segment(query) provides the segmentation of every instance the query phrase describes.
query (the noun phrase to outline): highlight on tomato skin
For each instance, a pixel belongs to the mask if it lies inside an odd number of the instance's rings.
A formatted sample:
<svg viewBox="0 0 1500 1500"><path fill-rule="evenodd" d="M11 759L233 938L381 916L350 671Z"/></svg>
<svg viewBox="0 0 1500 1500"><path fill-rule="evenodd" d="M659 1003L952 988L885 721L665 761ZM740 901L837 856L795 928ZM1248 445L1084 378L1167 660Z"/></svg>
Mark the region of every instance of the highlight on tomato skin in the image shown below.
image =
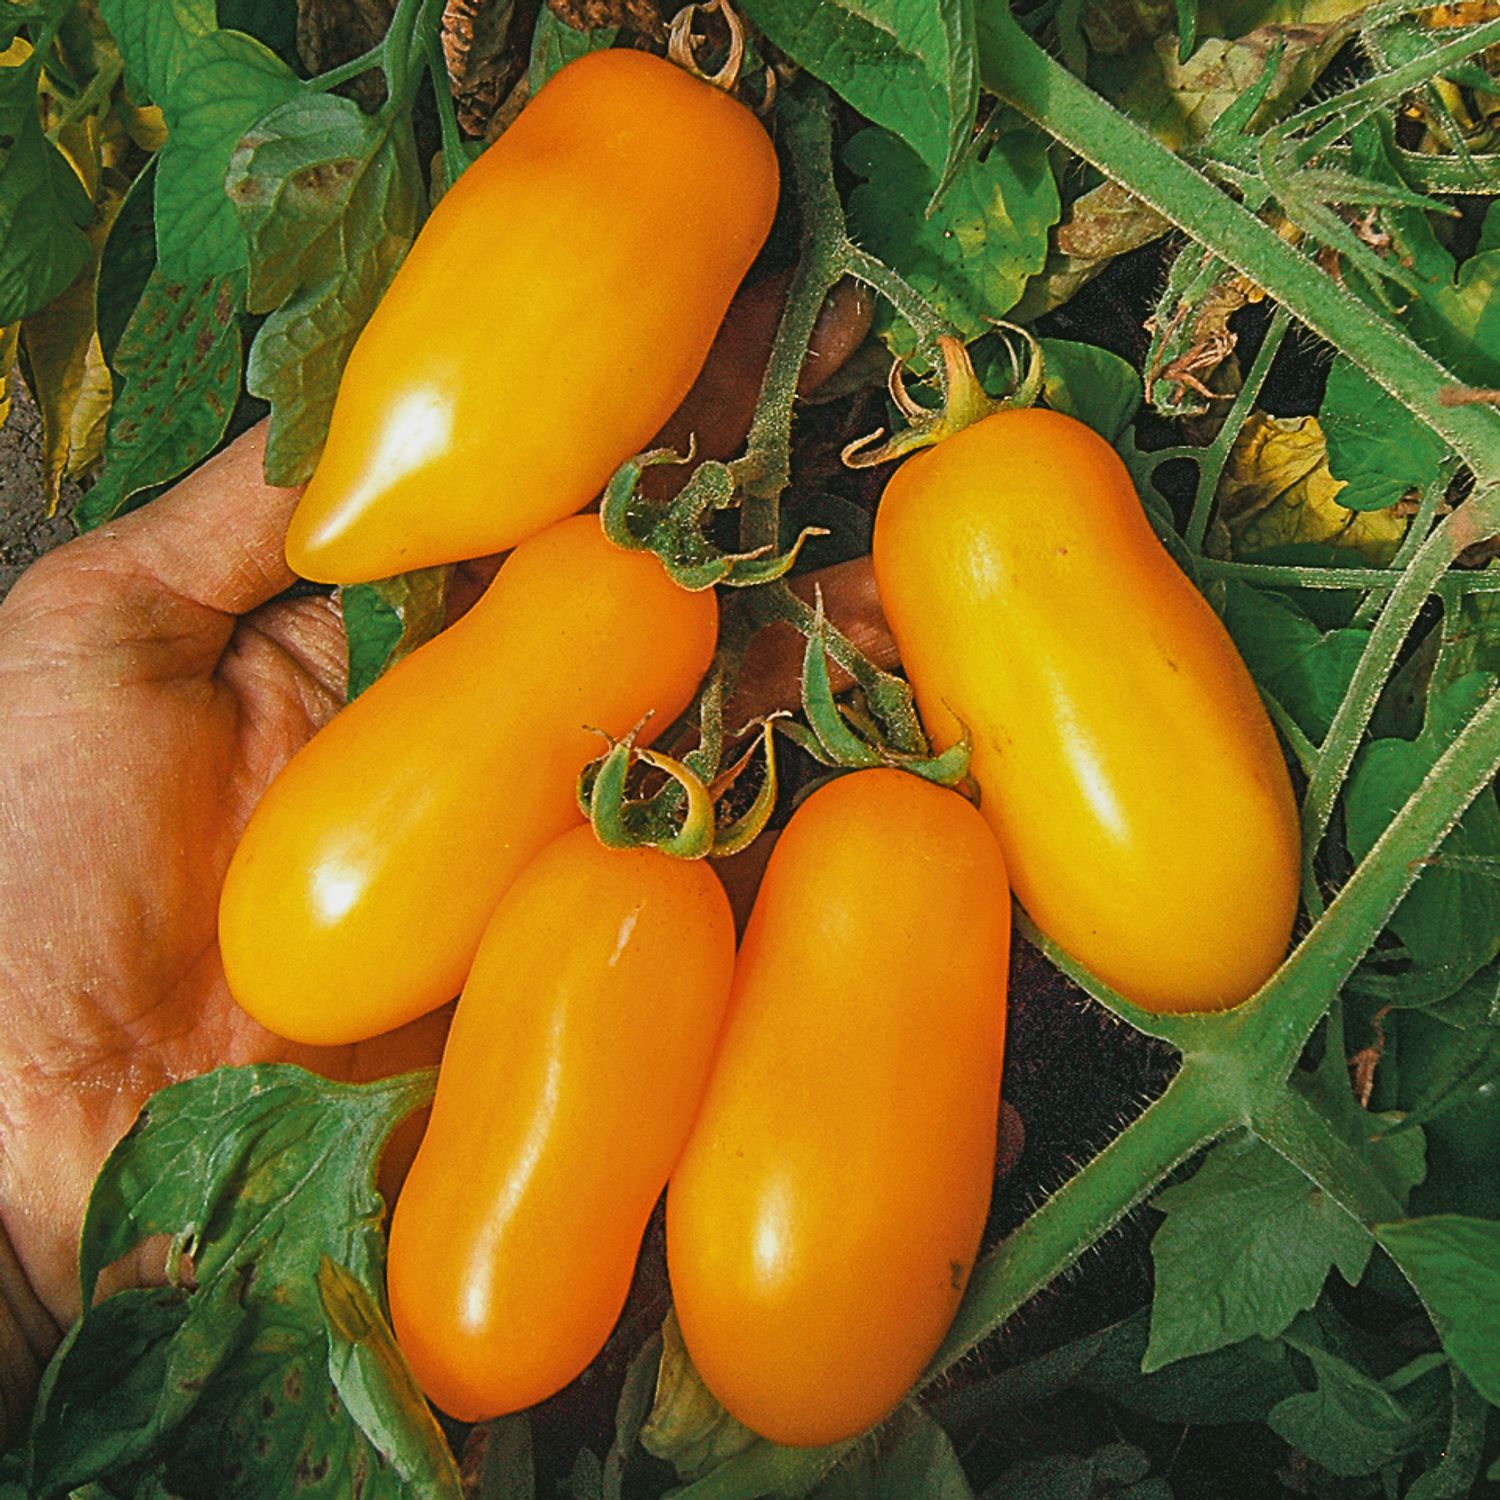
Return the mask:
<svg viewBox="0 0 1500 1500"><path fill-rule="evenodd" d="M877 512L872 555L880 600L934 744L951 745L968 726L983 811L1001 844L1017 898L1042 931L1128 999L1157 1011L1217 1010L1239 1004L1265 981L1285 956L1299 900L1300 842L1296 802L1277 737L1247 670L1217 614L1171 559L1151 527L1123 463L1106 441L1071 417L1035 408L992 414L905 462L889 480Z"/></svg>
<svg viewBox="0 0 1500 1500"><path fill-rule="evenodd" d="M515 121L440 200L356 343L339 386L325 450L288 529L286 556L295 572L318 581L349 584L504 550L596 499L614 468L645 445L681 402L702 366L731 300L770 230L779 192L777 153L750 109L662 58L625 48L581 56L558 71Z"/></svg>
<svg viewBox="0 0 1500 1500"><path fill-rule="evenodd" d="M231 861L220 899L219 940L228 987L241 1006L270 1030L292 1041L328 1045L367 1039L444 1004L460 991L486 924L504 890L544 845L582 820L575 798L576 776L600 750L599 730L620 738L640 724L644 744L687 706L716 649L717 607L712 591L694 594L677 587L656 558L609 544L594 516L555 523L513 551L485 595L460 621L415 651L335 717L287 764L258 805Z"/></svg>
<svg viewBox="0 0 1500 1500"><path fill-rule="evenodd" d="M956 1311L979 1246L994 1180L1011 910L1003 860L986 822L963 797L898 770L874 769L837 777L802 803L777 841L741 945L725 1034L702 1110L667 1191L667 1253L674 1302L686 1348L709 1389L736 1419L773 1442L807 1446L843 1441L874 1425L901 1401L936 1352Z"/></svg>
<svg viewBox="0 0 1500 1500"><path fill-rule="evenodd" d="M734 961L734 929L726 895L707 863L676 860L651 849L607 850L582 826L544 848L511 887L487 930L449 1033L429 1128L394 1211L388 1258L389 1301L399 1344L425 1392L444 1412L474 1422L534 1405L574 1379L600 1351L624 1304L646 1222L680 1152L705 1087L723 1021Z"/></svg>

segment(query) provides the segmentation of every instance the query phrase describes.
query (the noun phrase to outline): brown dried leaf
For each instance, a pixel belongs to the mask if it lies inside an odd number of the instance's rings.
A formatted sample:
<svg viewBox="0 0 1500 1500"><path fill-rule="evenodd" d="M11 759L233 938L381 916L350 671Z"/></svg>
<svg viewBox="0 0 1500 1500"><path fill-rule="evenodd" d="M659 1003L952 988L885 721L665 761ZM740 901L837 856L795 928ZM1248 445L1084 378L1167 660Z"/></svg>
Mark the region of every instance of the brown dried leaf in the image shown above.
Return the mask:
<svg viewBox="0 0 1500 1500"><path fill-rule="evenodd" d="M304 65L315 75L351 61L371 48L386 35L396 0L298 0L297 48ZM356 78L349 87L362 106L369 108L384 100L384 77L377 68Z"/></svg>
<svg viewBox="0 0 1500 1500"><path fill-rule="evenodd" d="M563 22L577 30L591 30L608 26L627 26L658 41L666 39L667 29L656 0L547 0L548 8Z"/></svg>
<svg viewBox="0 0 1500 1500"><path fill-rule="evenodd" d="M1031 279L1013 315L1024 323L1063 304L1104 269L1114 257L1142 246L1170 231L1171 224L1113 180L1108 180L1074 200L1053 232L1048 258L1041 272Z"/></svg>

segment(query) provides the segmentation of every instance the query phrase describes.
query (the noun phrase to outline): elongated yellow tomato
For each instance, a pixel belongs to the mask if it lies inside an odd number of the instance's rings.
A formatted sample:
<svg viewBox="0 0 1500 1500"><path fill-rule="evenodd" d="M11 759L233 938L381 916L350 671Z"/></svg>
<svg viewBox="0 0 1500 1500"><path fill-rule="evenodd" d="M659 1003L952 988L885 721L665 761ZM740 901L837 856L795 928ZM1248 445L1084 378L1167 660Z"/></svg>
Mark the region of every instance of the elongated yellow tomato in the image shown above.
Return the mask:
<svg viewBox="0 0 1500 1500"><path fill-rule="evenodd" d="M1129 998L1155 1010L1210 1010L1234 1005L1255 991L1284 955L1297 905L1299 842L1295 802L1275 735L1247 671L1216 614L1170 559L1152 530L1122 462L1106 442L1073 418L1040 409L993 414L905 463L888 484L877 514L873 554L880 597L929 732L940 746L955 741L961 719L973 736L972 769L1019 899L1042 931Z"/></svg>
<svg viewBox="0 0 1500 1500"><path fill-rule="evenodd" d="M566 65L440 201L350 355L337 397L326 449L290 525L286 556L297 573L327 582L352 582L502 550L594 499L617 464L645 445L689 390L738 285L768 232L777 199L779 169L768 136L748 109L660 57L616 49L588 55Z"/></svg>
<svg viewBox="0 0 1500 1500"><path fill-rule="evenodd" d="M513 551L483 599L455 625L417 650L339 714L287 764L253 815L229 868L220 904L220 945L229 988L244 1009L289 1040L324 1044L357 1041L395 1027L457 995L497 900L536 851L578 821L575 778L602 745L594 728L620 737L653 710L646 734L667 724L686 706L713 653L718 615L712 593L690 594L673 584L655 557L612 547L592 516L559 522Z"/></svg>
<svg viewBox="0 0 1500 1500"><path fill-rule="evenodd" d="M803 1445L831 1443L863 1431L894 1408L936 1351L957 1308L980 1240L993 1180L1003 1042L1009 906L1003 860L985 821L963 798L899 771L876 769L841 777L815 792L795 813L772 854L737 960L729 1020L705 1102L668 1192L667 1262L685 1346L710 1389L737 1419L774 1441Z"/></svg>
<svg viewBox="0 0 1500 1500"><path fill-rule="evenodd" d="M734 960L734 930L726 896L710 868L647 850L605 850L586 826L561 836L530 864L505 896L486 932L450 1030L429 1128L394 1211L387 1283L397 1338L425 1392L444 1410L466 1421L484 1420L543 1400L574 1378L600 1351L623 1306L646 1223L685 1141L706 1084L725 1010Z"/></svg>

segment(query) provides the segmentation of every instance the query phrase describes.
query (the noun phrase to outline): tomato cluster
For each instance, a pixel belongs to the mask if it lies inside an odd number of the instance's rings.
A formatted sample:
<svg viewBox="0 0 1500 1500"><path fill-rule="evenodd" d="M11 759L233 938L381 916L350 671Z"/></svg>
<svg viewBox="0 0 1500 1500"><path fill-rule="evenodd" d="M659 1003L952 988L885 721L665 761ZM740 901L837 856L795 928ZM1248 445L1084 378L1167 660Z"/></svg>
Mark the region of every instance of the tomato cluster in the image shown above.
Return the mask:
<svg viewBox="0 0 1500 1500"><path fill-rule="evenodd" d="M1221 1008L1245 999L1280 961L1296 906L1296 821L1286 770L1252 685L1217 619L1156 542L1113 450L1074 420L1038 410L990 415L899 470L879 507L874 556L878 587L929 733L942 746L969 732L980 805L898 769L838 775L803 801L779 837L737 954L727 898L708 865L600 845L578 813L574 784L605 734L647 741L688 706L716 648L715 595L679 589L654 556L617 550L581 508L681 402L773 217L778 169L768 138L745 108L656 57L611 50L569 64L440 204L351 358L323 460L291 524L288 557L307 576L343 583L514 547L482 602L364 693L290 762L251 820L223 887L220 932L225 971L239 1003L278 1034L314 1044L354 1041L400 1024L460 994L426 1137L393 1213L387 1286L397 1337L426 1393L458 1418L484 1419L546 1398L588 1365L619 1315L647 1216L668 1183L668 1266L685 1343L708 1386L748 1426L783 1443L824 1444L855 1435L892 1410L940 1346L975 1260L994 1177L1012 885L1040 927L1129 997L1152 1008ZM503 395L523 367L532 396Z"/></svg>

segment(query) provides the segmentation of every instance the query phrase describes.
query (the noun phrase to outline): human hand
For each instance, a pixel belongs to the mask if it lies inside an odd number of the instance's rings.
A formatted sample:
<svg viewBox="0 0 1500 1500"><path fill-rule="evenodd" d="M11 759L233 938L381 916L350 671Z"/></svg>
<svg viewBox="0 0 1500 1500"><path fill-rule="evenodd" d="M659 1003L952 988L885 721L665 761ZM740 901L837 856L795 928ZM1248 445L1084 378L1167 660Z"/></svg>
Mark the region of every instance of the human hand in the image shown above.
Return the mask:
<svg viewBox="0 0 1500 1500"><path fill-rule="evenodd" d="M329 598L275 599L294 580L282 557L282 538L298 492L268 487L261 478L264 426L256 427L150 507L55 550L22 576L0 609L0 1088L0 1220L41 1303L64 1326L78 1314L77 1239L90 1186L105 1157L155 1089L221 1065L292 1060L330 1077L359 1080L437 1061L446 1027L446 1011L355 1047L313 1049L280 1041L237 1008L226 989L216 941L217 904L224 871L250 812L281 766L341 704L346 650L337 608Z"/></svg>

